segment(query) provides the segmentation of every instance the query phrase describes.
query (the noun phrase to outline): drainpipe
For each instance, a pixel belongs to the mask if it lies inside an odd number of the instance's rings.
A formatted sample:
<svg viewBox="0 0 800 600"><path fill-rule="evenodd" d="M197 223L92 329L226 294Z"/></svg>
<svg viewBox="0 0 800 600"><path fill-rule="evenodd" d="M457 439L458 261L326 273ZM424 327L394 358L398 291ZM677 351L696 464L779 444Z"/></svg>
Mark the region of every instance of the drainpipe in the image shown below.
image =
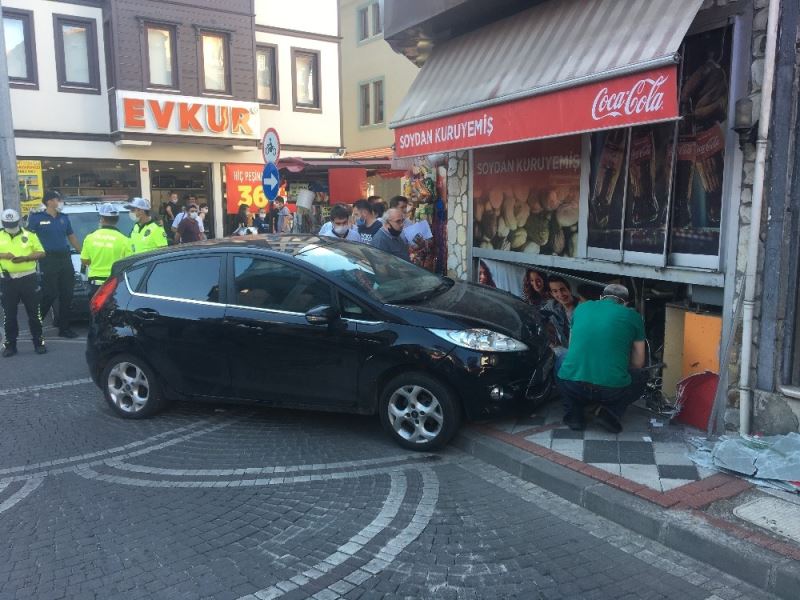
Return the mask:
<svg viewBox="0 0 800 600"><path fill-rule="evenodd" d="M762 215L763 192L765 175L765 167L771 111L774 73L780 5L780 0L769 0L764 72L761 89L761 105L758 130L750 222L745 278L745 294L743 304L742 344L739 389L740 399L740 435L749 435L751 426L752 394L750 378L752 358L753 326L759 249Z"/></svg>

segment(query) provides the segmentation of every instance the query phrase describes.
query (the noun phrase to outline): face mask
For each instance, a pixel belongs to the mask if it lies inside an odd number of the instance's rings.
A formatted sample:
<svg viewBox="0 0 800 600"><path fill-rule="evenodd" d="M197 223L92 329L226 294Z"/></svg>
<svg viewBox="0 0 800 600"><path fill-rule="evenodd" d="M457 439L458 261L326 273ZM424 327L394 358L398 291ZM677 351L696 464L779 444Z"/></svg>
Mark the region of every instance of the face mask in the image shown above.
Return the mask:
<svg viewBox="0 0 800 600"><path fill-rule="evenodd" d="M336 235L343 237L348 233L349 229L350 228L346 225L340 225L336 226L333 226L333 230Z"/></svg>
<svg viewBox="0 0 800 600"><path fill-rule="evenodd" d="M266 218L266 214L264 213L259 213L259 217L262 219Z"/></svg>
<svg viewBox="0 0 800 600"><path fill-rule="evenodd" d="M192 211L189 213L192 218L198 217L197 216L197 212L193 211Z"/></svg>
<svg viewBox="0 0 800 600"><path fill-rule="evenodd" d="M401 235L402 229L401 230L397 230L392 227L391 224L388 228L388 232L394 237L397 237Z"/></svg>
<svg viewBox="0 0 800 600"><path fill-rule="evenodd" d="M135 222L138 221L138 218L136 213L132 211L128 213L130 220Z"/></svg>
<svg viewBox="0 0 800 600"><path fill-rule="evenodd" d="M15 222L17 223L4 223L3 226L6 231L10 234L14 235L18 233L20 231L19 222Z"/></svg>
<svg viewBox="0 0 800 600"><path fill-rule="evenodd" d="M64 203L65 202L62 201L58 202L57 209L58 212L62 212L64 208Z"/></svg>
<svg viewBox="0 0 800 600"><path fill-rule="evenodd" d="M366 224L366 222L364 218L358 218L356 222L357 226L362 227Z"/></svg>

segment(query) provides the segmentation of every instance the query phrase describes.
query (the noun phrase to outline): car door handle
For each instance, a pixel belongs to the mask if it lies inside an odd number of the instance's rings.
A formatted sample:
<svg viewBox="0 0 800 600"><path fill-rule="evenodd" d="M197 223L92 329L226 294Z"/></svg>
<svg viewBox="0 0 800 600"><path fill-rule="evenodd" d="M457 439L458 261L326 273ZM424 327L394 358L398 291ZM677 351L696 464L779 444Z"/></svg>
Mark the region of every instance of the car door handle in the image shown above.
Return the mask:
<svg viewBox="0 0 800 600"><path fill-rule="evenodd" d="M134 315L143 320L154 320L159 316L159 312L153 309L143 308L139 308L134 311Z"/></svg>

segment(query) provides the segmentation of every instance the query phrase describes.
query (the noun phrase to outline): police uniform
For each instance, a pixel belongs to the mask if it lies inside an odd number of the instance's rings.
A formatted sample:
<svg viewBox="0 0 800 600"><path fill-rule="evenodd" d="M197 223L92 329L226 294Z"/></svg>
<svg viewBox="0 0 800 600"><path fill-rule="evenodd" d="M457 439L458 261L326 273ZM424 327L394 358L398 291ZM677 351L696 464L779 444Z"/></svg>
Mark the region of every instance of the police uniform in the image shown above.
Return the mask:
<svg viewBox="0 0 800 600"><path fill-rule="evenodd" d="M134 226L131 233L131 238L133 253L137 254L160 248L167 246L167 239L163 227L159 226L156 222L152 220L144 225L137 223Z"/></svg>
<svg viewBox="0 0 800 600"><path fill-rule="evenodd" d="M19 331L17 319L19 302L24 305L27 314L31 336L37 353L42 354L46 352L42 332L42 324L39 311L41 291L36 270L37 260L14 262L9 259L0 259L0 296L4 313L4 322L5 342L3 356L11 356L16 353L16 344ZM20 227L16 234L4 228L0 230L0 255L11 254L15 257L22 257L45 251L36 234ZM20 216L13 211L8 210L3 213L3 223L7 224L12 221L10 213L14 213L18 224Z"/></svg>
<svg viewBox="0 0 800 600"><path fill-rule="evenodd" d="M92 294L106 281L111 274L112 268L115 262L132 254L131 240L112 225L102 225L99 229L86 236L82 247L81 258L88 266L88 278ZM104 204L99 211L101 217L119 216L118 210L109 204Z"/></svg>

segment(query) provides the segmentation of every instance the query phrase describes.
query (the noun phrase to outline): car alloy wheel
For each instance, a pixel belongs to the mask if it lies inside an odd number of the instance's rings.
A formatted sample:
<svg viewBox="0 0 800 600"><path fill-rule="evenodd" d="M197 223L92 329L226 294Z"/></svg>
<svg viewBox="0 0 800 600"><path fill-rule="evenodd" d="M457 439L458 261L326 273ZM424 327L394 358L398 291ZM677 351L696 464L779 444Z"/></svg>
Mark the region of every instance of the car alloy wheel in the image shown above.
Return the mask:
<svg viewBox="0 0 800 600"><path fill-rule="evenodd" d="M433 442L441 434L444 427L444 417L441 404L437 398L430 390L418 385L408 385L397 389L392 394L387 405L389 422L398 436L411 443L422 444Z"/></svg>
<svg viewBox="0 0 800 600"><path fill-rule="evenodd" d="M130 414L138 412L146 408L151 396L151 387L146 373L138 366L131 362L119 362L110 369L107 381L107 389L110 400L121 412Z"/></svg>

